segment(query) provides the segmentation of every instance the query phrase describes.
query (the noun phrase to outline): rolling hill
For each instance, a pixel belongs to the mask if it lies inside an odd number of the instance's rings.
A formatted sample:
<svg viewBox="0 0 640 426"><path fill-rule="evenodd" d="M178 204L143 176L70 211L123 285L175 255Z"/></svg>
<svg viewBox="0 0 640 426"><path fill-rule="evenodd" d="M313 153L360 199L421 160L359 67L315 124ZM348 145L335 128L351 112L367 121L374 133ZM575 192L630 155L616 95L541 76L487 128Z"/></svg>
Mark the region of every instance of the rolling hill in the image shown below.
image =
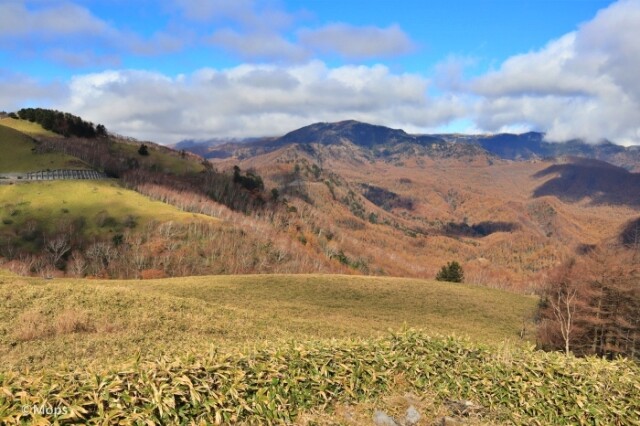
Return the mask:
<svg viewBox="0 0 640 426"><path fill-rule="evenodd" d="M0 293L7 302L1 306L2 360L13 368L0 374L0 420L5 424L42 422L118 424L124 422L226 424L230 423L319 424L368 424L379 409L401 417L409 405L421 414L421 424L429 424L448 415L460 420L468 418L450 404L471 404L474 408L473 421L483 424L570 424L582 421L611 424L633 424L640 416L637 364L621 360L576 359L559 354L541 352L519 343L497 343L514 338L535 307L536 299L474 286L413 280L338 276L255 276L207 277L137 282L72 280L51 282L0 275ZM32 404L59 409L51 414L21 408ZM473 340L435 335L439 333L471 335ZM426 330L406 330L406 326L419 326Z"/></svg>
<svg viewBox="0 0 640 426"><path fill-rule="evenodd" d="M570 202L578 202L585 199L589 200L591 204L610 205L625 205L636 207L640 206L640 173L631 173L625 169L598 160L576 159L569 163L553 165L539 172L534 176L539 177L553 175L554 178L546 182L535 190L534 196L539 197L551 195Z"/></svg>
<svg viewBox="0 0 640 426"><path fill-rule="evenodd" d="M39 155L35 154L36 144L31 136L15 129L4 125L7 121L12 119L4 119L0 121L0 149L3 154L0 158L0 174L29 172L50 169L86 169L90 167L87 164L80 160L69 155L57 152L44 153ZM39 134L36 125L31 125L28 131L32 134ZM13 120L21 123L22 121Z"/></svg>
<svg viewBox="0 0 640 426"><path fill-rule="evenodd" d="M61 136L49 130L44 129L40 124L26 120L8 117L0 118L0 125L14 129L20 132L33 137L61 137Z"/></svg>
<svg viewBox="0 0 640 426"><path fill-rule="evenodd" d="M477 143L489 152L502 158L514 160L525 160L568 156L605 161L624 168L630 171L640 172L640 149L636 147L624 147L608 141L602 141L598 143L586 143L580 140L560 141L546 141L544 133L534 132L530 132L522 134L502 134L483 136L466 136L460 140L469 143ZM457 141L455 136L449 135L446 139Z"/></svg>
<svg viewBox="0 0 640 426"><path fill-rule="evenodd" d="M11 164L39 167L57 154L111 176L101 181L4 182L0 187L0 263L12 272L0 271L0 354L4 367L0 374L0 424L119 424L126 423L169 424L368 424L381 408L399 419L410 405L424 415L418 424L442 423L446 415L481 424L636 424L640 418L639 366L631 360L582 359L533 349L537 308L550 300L537 297L555 267L573 256L583 256L598 245L613 243L637 251L638 204L634 202L637 175L630 170L599 161L560 156L547 159L535 152L548 148L533 135L526 136L529 153L509 148L509 140L453 142L448 135L425 136L352 121L311 125L281 137L223 144L207 152L211 162L195 155L110 134L89 138L51 136L37 132L34 124L11 123L31 135L5 127L8 172L16 172ZM466 285L431 281L439 267L453 259L462 263ZM613 149L616 159L628 158L628 152ZM471 419L458 408L474 406ZM56 167L73 167L61 161Z"/></svg>
<svg viewBox="0 0 640 426"><path fill-rule="evenodd" d="M532 320L538 298L473 286L412 279L323 275L239 275L235 276L209 276L137 281L57 279L49 282L34 278L1 277L0 292L9 303L2 306L1 356L7 366L36 369L64 364L77 366L98 365L129 360L136 350L148 357L183 354L186 349L204 351L214 345L227 352L270 342L285 341L292 338L300 340L381 336L392 330L410 327L429 329L431 334L467 336L476 342L498 344L506 340L516 342L523 330L527 339L534 338ZM78 323L75 327L67 328L65 321Z"/></svg>
<svg viewBox="0 0 640 426"><path fill-rule="evenodd" d="M634 195L636 174L603 162L579 160L569 157L541 159L534 153L547 146L539 134L486 137L484 142L468 137L466 142L448 140L448 135L410 135L403 131L351 121L313 124L277 138L266 138L220 145L211 149L210 163L198 156L147 143L149 155L139 155L140 142L116 136L96 139L38 137L36 154L23 152L29 160L63 151L108 174L139 193L187 211L216 217L219 223L197 234L180 225L169 234L179 245L160 243L166 236L152 237L151 228L126 228L126 217L116 218L117 227L97 227L98 213L86 213L84 230L101 229L100 234L125 251L116 258L129 259L133 235L147 235L155 243L143 242L144 260L124 268L106 268L107 275L128 271L125 276L163 276L188 273L289 272L327 272L432 278L443 264L455 259L464 266L467 282L527 292L536 291L552 268L589 247L609 241L618 241L628 223L638 218ZM45 242L56 237L57 231L28 242L17 231L5 231L5 235L15 235L17 247L29 248L29 256L45 249ZM519 145L532 147L527 161L508 159L507 145L517 150ZM11 217L12 203L5 203L4 230L17 226L22 219ZM71 250L56 265L66 271ZM15 262L20 256L5 251L5 256ZM109 196L98 212L108 211ZM85 250L90 244L77 242L78 249ZM217 244L211 239L240 242Z"/></svg>
<svg viewBox="0 0 640 426"><path fill-rule="evenodd" d="M89 138L51 136L37 130L39 125L25 120L14 120L15 127L28 128L33 137L4 126L6 154L3 158L7 173L0 182L0 234L4 242L0 247L0 263L22 274L53 276L153 277L215 273L285 272L349 272L342 264L300 249L302 243L290 241L286 233L248 215L264 210L266 194L255 186L261 179L249 173L230 174L218 173L200 157L154 144L111 135ZM76 170L80 166L107 174L111 180L95 181L27 181L26 175L15 172L33 170ZM63 173L44 173L55 178ZM140 151L143 144L147 148L144 156Z"/></svg>
<svg viewBox="0 0 640 426"><path fill-rule="evenodd" d="M222 171L238 164L243 169L255 170L295 208L300 218L292 235L360 272L432 278L440 266L453 259L462 262L469 282L531 291L543 281L548 271L584 248L617 239L625 224L638 216L634 195L636 174L601 161L590 161L564 156L542 159L532 153L527 160L512 160L498 150L492 154L477 141L455 142L443 137L412 136L402 131L349 121L337 123L322 123L305 127L278 138L238 145L235 152L230 145L211 148L227 153L210 159ZM524 135L514 143L546 145L537 134Z"/></svg>

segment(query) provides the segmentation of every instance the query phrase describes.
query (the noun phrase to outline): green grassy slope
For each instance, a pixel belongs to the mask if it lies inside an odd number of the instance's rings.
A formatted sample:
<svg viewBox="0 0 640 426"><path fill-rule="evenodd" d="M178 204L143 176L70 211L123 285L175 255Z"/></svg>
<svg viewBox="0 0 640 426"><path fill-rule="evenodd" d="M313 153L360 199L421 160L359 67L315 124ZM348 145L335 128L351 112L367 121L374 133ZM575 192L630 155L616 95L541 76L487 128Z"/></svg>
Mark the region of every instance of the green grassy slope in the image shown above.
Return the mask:
<svg viewBox="0 0 640 426"><path fill-rule="evenodd" d="M199 172L204 170L204 166L189 155L182 158L178 153L156 145L148 144L149 156L142 156L137 153L141 143L129 143L117 142L113 147L115 154L131 158L135 158L143 168L148 168L153 167L162 172L176 174L181 174Z"/></svg>
<svg viewBox="0 0 640 426"><path fill-rule="evenodd" d="M309 335L324 337L358 335L360 330L382 332L405 325L412 327L427 328L437 333L469 335L481 341L494 342L516 337L522 326L522 320L531 316L536 299L480 287L414 279L354 276L314 275L261 275L256 276L204 277L192 277L163 281L146 281L136 288L155 291L258 312L266 312L278 322L290 322L309 327Z"/></svg>
<svg viewBox="0 0 640 426"><path fill-rule="evenodd" d="M0 119L0 125L8 127L16 130L22 133L36 137L40 136L53 137L63 137L51 131L44 129L40 124L26 120L18 119L8 117L6 118Z"/></svg>
<svg viewBox="0 0 640 426"><path fill-rule="evenodd" d="M163 222L173 220L183 221L199 217L212 220L212 218L183 212L171 205L151 200L136 192L122 188L116 181L47 181L43 182L25 182L14 185L0 185L0 234L20 230L26 221L37 221L42 229L52 232L60 221L84 218L84 232L87 237L111 231L120 231L128 217L140 225L152 220ZM103 220L109 216L115 220Z"/></svg>
<svg viewBox="0 0 640 426"><path fill-rule="evenodd" d="M484 288L420 280L365 277L308 275L264 275L260 276L231 276L197 277L142 281L42 280L19 278L1 278L0 298L8 300L0 309L0 356L8 366L37 368L62 363L76 365L91 363L104 364L129 359L139 350L145 357L161 354L179 355L189 350L205 351L213 347L223 351L262 345L274 341L378 336L408 326L427 330L431 334L453 334L471 337L474 341L496 343L505 340L516 340L524 319L531 319L537 299Z"/></svg>
<svg viewBox="0 0 640 426"><path fill-rule="evenodd" d="M25 172L52 169L88 169L89 167L83 162L74 157L58 153L34 154L32 151L35 145L31 138L15 129L0 125L0 161L0 173Z"/></svg>
<svg viewBox="0 0 640 426"><path fill-rule="evenodd" d="M4 155L0 159L0 173L36 171L36 170L73 168L78 169L90 168L86 164L71 156L55 153L42 154L36 155L30 151L34 144L30 136L36 137L63 138L62 136L44 129L41 125L24 120L19 120L11 118L0 119L0 149ZM112 148L112 154L137 159L143 167L153 167L160 171L169 173L180 174L202 171L204 168L202 164L191 156L186 155L184 158L177 153L153 144L149 144L149 156L140 156L137 152L141 143L124 142L115 138Z"/></svg>

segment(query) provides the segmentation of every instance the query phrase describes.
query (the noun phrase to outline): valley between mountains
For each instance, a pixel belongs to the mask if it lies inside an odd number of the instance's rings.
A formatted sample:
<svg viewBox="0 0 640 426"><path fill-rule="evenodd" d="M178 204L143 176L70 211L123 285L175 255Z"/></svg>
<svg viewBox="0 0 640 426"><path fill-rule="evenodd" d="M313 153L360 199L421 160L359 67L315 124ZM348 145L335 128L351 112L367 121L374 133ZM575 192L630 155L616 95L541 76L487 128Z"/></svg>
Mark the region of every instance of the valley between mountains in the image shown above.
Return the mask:
<svg viewBox="0 0 640 426"><path fill-rule="evenodd" d="M380 408L400 418L408 406L417 407L424 425L454 417L465 424L636 424L640 416L637 358L640 351L640 300L638 266L640 251L640 150L605 142L593 146L579 141L547 142L541 133L490 135L412 135L400 130L354 121L313 124L282 136L208 142L184 141L170 147L117 135L71 114L41 109L26 109L0 117L0 358L0 424L138 424L368 424ZM474 415L451 411L452 404L470 400L478 410ZM442 268L457 263L460 279L442 281ZM59 407L59 412L20 411L25 406ZM568 334L559 306L574 314Z"/></svg>

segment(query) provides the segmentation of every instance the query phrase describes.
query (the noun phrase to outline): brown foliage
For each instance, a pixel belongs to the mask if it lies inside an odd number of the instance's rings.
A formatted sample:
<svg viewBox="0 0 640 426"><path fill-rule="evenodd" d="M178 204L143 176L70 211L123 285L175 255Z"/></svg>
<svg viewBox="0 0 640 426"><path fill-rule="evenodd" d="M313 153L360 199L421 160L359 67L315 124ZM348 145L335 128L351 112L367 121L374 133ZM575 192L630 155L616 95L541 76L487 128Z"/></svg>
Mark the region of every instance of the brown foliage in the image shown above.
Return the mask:
<svg viewBox="0 0 640 426"><path fill-rule="evenodd" d="M571 260L555 270L545 288L539 310L540 322L538 337L539 344L546 349L568 348L577 355L595 355L611 358L621 355L640 359L640 273L638 264L631 253L611 248L597 248L582 258Z"/></svg>
<svg viewBox="0 0 640 426"><path fill-rule="evenodd" d="M13 331L14 336L19 340L24 341L28 341L46 338L52 336L76 333L95 332L96 328L90 318L86 311L72 308L67 308L58 313L53 320L40 310L36 308L25 311L19 315L16 320Z"/></svg>
<svg viewBox="0 0 640 426"><path fill-rule="evenodd" d="M55 331L57 335L95 331L95 327L91 321L87 312L86 311L69 308L62 311L55 319Z"/></svg>
<svg viewBox="0 0 640 426"><path fill-rule="evenodd" d="M52 334L52 330L48 321L43 313L36 309L25 311L17 318L13 332L17 339L23 341L28 341L46 337Z"/></svg>
<svg viewBox="0 0 640 426"><path fill-rule="evenodd" d="M38 235L39 252L21 252L18 246L0 244L0 256L6 257L12 270L27 274L53 275L52 268L64 269L68 275L137 278L147 269L163 271L167 276L222 273L333 272L432 278L443 263L458 258L470 283L528 293L540 290L550 270L576 253L587 254L594 245L617 238L631 248L636 247L637 226L619 238L620 229L638 214L618 205L563 202L553 195L532 199L533 192L555 176L543 173L552 163L539 162L485 163L411 155L398 156L397 161L350 155L314 145L313 151L290 147L260 155L246 153L242 157L215 160L215 170L208 162L206 172L167 174L144 163L127 163L126 150L116 150L115 139L43 141L41 147L71 153L121 179L131 189L184 210L220 218L220 225L160 226L127 226L122 241L77 241L74 230L63 230L69 237L70 250L43 247L59 232L47 236L32 223L23 230L24 236ZM254 170L265 179L265 187L277 189L279 196L275 198L247 190L235 182L230 171L236 163L243 171ZM92 219L104 222L106 215Z"/></svg>
<svg viewBox="0 0 640 426"><path fill-rule="evenodd" d="M140 272L140 275L141 279L156 279L165 278L166 276L165 272L163 270L157 269L145 269Z"/></svg>

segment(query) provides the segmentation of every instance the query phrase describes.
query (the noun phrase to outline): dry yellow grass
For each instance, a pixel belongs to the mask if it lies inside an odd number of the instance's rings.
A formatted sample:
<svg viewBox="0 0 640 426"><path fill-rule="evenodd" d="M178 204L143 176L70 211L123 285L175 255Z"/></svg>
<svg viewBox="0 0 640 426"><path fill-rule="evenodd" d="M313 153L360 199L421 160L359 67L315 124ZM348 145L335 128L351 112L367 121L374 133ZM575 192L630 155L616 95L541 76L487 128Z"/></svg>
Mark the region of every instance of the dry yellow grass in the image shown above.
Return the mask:
<svg viewBox="0 0 640 426"><path fill-rule="evenodd" d="M422 415L418 425L428 425L445 415L455 415L449 400L468 399L482 407L463 424L635 424L640 416L637 364L623 360L579 359L558 353L543 353L515 341L521 318L531 316L537 299L479 287L411 279L308 275L278 275L274 276L225 276L139 281L43 280L29 279L19 283L5 276L0 281L0 354L4 368L0 375L0 424L33 424L67 420L84 424L252 424L349 425L370 424L377 409L401 419L410 405ZM25 406L59 407L61 414L20 411ZM399 330L411 325L423 329L390 333L382 329ZM432 336L441 334L469 335L470 339Z"/></svg>
<svg viewBox="0 0 640 426"><path fill-rule="evenodd" d="M18 119L8 117L6 118L0 119L0 125L12 128L28 135L39 137L40 136L53 137L57 138L61 138L62 136L48 130L45 130L40 124L26 120Z"/></svg>
<svg viewBox="0 0 640 426"><path fill-rule="evenodd" d="M79 365L108 363L130 359L138 352L144 357L215 349L226 352L280 341L378 336L407 327L416 327L434 334L467 336L475 341L494 343L519 340L519 334L533 315L537 299L480 287L411 279L312 275L249 275L196 277L138 281L50 280L26 279L27 283L16 286L13 278L2 278L0 296L5 302L0 308L0 355L7 366L37 368L61 364Z"/></svg>

